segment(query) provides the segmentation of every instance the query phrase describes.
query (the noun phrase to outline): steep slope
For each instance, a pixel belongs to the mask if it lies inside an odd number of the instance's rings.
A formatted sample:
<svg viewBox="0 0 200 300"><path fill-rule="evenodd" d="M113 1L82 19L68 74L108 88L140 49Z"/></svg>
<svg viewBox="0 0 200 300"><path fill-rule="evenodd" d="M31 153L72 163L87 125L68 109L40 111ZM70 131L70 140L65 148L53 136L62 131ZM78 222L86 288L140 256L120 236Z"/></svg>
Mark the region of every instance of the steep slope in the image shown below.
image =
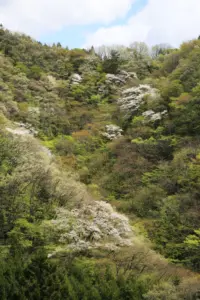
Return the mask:
<svg viewBox="0 0 200 300"><path fill-rule="evenodd" d="M0 179L0 223L0 254L3 259L0 277L0 298L9 299L106 299L198 299L199 276L179 266L184 264L194 271L199 272L199 153L200 149L198 137L199 123L198 97L199 93L198 78L199 40L184 44L179 50L166 50L153 59L129 48L122 58L116 51L102 58L92 51L63 49L60 45L50 47L37 42L24 35L13 34L1 27L0 32ZM154 251L152 247L163 254L169 261ZM38 276L38 270L42 270L42 275Z"/></svg>
<svg viewBox="0 0 200 300"><path fill-rule="evenodd" d="M33 145L32 151L28 150L23 152L29 162L29 176L34 176L33 174L37 171L38 165L48 174L50 174L49 183L54 194L55 195L51 195L61 201L65 201L66 204L56 208L56 219L41 225L41 231L45 226L44 230L49 231L49 244L52 238L57 244L63 245L64 249L72 249L77 252L94 248L117 249L117 246L128 246L132 245L133 233L128 221L126 217L117 213L112 209L111 205L102 201L96 201L87 194L86 187L78 182L75 175L71 173L63 172L59 171L59 165L56 164L56 159L47 148L41 145L33 136L34 130L24 128L25 124L19 124L22 126L17 128L15 123L12 128L8 127L4 128L13 135L14 141L21 143L25 149L29 146ZM25 171L27 168L25 162L21 161ZM31 182L30 177L21 182L23 184L28 180ZM30 167L32 159L33 162L36 158L37 162L32 163L32 170ZM57 242L54 237L57 236Z"/></svg>
<svg viewBox="0 0 200 300"><path fill-rule="evenodd" d="M150 290L145 297L150 297L151 293L165 291L169 297L179 299L187 295L188 299L198 291L199 283L199 278L194 274L181 268L171 265L164 259L153 251L147 239L142 238L135 228L130 226L127 218L115 212L110 204L90 198L83 184L79 183L72 173L60 171L56 158L49 154L44 146L41 146L28 130L18 128L7 127L8 135L1 133L1 153L5 155L2 163L3 169L1 185L1 194L7 198L1 199L1 217L10 221L3 224L4 239L6 243L1 244L1 254L5 258L11 254L18 260L20 259L19 253L23 253L23 260L30 265L35 258L31 252L35 252L38 247L46 254L46 260L57 259L55 263L59 265L59 259L65 257L67 261L66 268L71 268L68 258L75 262L75 266L81 262L75 258L82 256L95 258L96 264L100 260L103 273L105 263L112 268L112 273L116 271L116 277L120 276L127 280L133 289L133 294L126 294L131 297L135 295L136 289L132 276L139 276L139 274L152 277L150 285L147 278L137 283L139 290L143 285L143 292ZM84 258L81 268L87 268L95 262L90 259L84 267ZM10 158L15 159L15 164L7 159L5 150L9 150ZM161 275L163 279L159 285L156 284ZM34 263L39 264L40 255ZM142 294L138 293L138 299L142 299ZM27 294L29 298L31 291L27 290ZM118 295L116 299L120 299L123 295ZM58 288L62 293L62 286ZM177 287L176 280L180 281ZM10 152L14 150L15 156Z"/></svg>

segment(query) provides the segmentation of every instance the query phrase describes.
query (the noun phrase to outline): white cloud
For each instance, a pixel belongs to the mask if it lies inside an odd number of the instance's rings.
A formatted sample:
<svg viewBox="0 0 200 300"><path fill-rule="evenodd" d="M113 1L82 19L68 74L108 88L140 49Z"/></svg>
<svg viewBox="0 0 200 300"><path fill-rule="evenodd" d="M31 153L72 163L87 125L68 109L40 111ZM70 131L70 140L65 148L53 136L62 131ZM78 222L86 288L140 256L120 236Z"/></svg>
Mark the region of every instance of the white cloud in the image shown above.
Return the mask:
<svg viewBox="0 0 200 300"><path fill-rule="evenodd" d="M98 46L104 44L108 45L117 44L121 44L128 45L135 41L144 41L150 44L163 43L167 42L174 46L178 46L182 41L194 38L200 35L200 19L199 15L200 11L200 0L149 0L147 5L136 15L130 18L124 26L102 27L95 32L87 35L85 46L89 46L93 45Z"/></svg>
<svg viewBox="0 0 200 300"><path fill-rule="evenodd" d="M136 0L0 0L0 23L11 30L25 32L37 38L43 34L59 30L70 25L82 25L98 23L107 25L118 18L124 17L131 7L132 3Z"/></svg>

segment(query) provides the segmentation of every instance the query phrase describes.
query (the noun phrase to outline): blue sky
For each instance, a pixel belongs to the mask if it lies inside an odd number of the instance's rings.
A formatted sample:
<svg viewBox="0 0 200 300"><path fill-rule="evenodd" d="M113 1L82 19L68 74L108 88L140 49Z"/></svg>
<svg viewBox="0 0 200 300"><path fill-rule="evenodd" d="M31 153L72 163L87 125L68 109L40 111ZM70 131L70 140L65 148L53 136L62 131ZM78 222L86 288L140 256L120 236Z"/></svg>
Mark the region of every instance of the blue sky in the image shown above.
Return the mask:
<svg viewBox="0 0 200 300"><path fill-rule="evenodd" d="M45 34L40 37L40 41L46 43L51 43L49 44L60 42L63 46L67 46L70 48L76 48L80 47L84 45L86 33L93 33L97 31L103 25L100 23L95 23L97 24L87 25L75 25L66 27L61 30L58 31L53 33ZM126 15L110 23L108 27L113 26L122 25L126 24L127 20L132 16L135 15L144 8L145 4L146 6L148 2L148 0L137 0L136 2L132 4L130 8L127 12Z"/></svg>
<svg viewBox="0 0 200 300"><path fill-rule="evenodd" d="M200 0L0 0L0 22L7 28L13 31L26 33L36 39L48 44L60 42L63 46L67 46L71 48L78 47L86 47L106 45L123 45L127 46L136 41L140 41L145 42L150 45L162 43L168 43L174 46L178 46L181 42L198 37L200 33L200 20L199 16L200 8Z"/></svg>

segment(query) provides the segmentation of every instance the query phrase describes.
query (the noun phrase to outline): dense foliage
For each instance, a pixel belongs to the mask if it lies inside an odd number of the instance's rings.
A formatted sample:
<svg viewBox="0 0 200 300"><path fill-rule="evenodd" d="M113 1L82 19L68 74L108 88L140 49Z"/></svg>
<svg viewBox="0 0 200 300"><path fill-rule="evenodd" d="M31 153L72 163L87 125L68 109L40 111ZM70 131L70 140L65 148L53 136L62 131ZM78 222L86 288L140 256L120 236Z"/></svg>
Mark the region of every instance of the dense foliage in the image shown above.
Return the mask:
<svg viewBox="0 0 200 300"><path fill-rule="evenodd" d="M67 253L55 258L48 258L50 246L42 224L54 217L56 207L70 206L73 201L78 202L82 200L84 193L80 193L81 185L73 179L71 173L76 172L80 181L85 184L93 197L107 201L129 216L131 223L141 231L152 243L153 247L171 262L196 272L200 271L200 118L200 39L183 43L179 49L173 49L165 45L158 45L149 50L144 43L135 43L128 48L120 47L116 50L106 49L100 51L77 49L70 50L62 48L61 44L50 46L41 44L22 34L14 34L0 26L0 231L0 299L150 299L155 300L198 299L199 282L193 273L189 274L192 281L188 281L188 273L183 268L179 274L173 265L154 268L155 260L144 263L145 252L141 260L141 252L129 253L129 260L118 258L111 254L101 252ZM120 108L118 101L123 90L141 85L148 85L157 90L153 97L145 95L140 106L128 115ZM45 160L39 151L39 142L21 140L6 131L6 127L20 123L34 129L35 135L45 147L49 148L55 156L56 166ZM105 126L115 124L123 130L118 139L110 139L105 136ZM127 80L121 79L117 83L108 81L108 73L118 77L121 71L132 74ZM145 112L155 113L165 112L162 116L154 119L145 118ZM58 165L61 171L57 171Z"/></svg>

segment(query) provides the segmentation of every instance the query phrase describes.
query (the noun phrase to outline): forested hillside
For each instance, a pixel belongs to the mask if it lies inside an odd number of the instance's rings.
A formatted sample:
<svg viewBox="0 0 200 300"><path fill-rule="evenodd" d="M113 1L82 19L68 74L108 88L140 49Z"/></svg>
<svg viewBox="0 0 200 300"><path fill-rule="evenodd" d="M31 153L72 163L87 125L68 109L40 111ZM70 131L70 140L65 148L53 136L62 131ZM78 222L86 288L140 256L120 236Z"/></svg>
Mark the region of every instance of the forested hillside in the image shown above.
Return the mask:
<svg viewBox="0 0 200 300"><path fill-rule="evenodd" d="M200 39L183 43L178 50L166 45L157 45L150 49L143 43L134 43L128 48L120 46L114 48L102 47L88 50L63 48L60 44L50 46L42 44L23 34L12 33L1 26L0 31L0 259L0 300L49 299L94 300L103 299L194 300L200 298L200 87Z"/></svg>

